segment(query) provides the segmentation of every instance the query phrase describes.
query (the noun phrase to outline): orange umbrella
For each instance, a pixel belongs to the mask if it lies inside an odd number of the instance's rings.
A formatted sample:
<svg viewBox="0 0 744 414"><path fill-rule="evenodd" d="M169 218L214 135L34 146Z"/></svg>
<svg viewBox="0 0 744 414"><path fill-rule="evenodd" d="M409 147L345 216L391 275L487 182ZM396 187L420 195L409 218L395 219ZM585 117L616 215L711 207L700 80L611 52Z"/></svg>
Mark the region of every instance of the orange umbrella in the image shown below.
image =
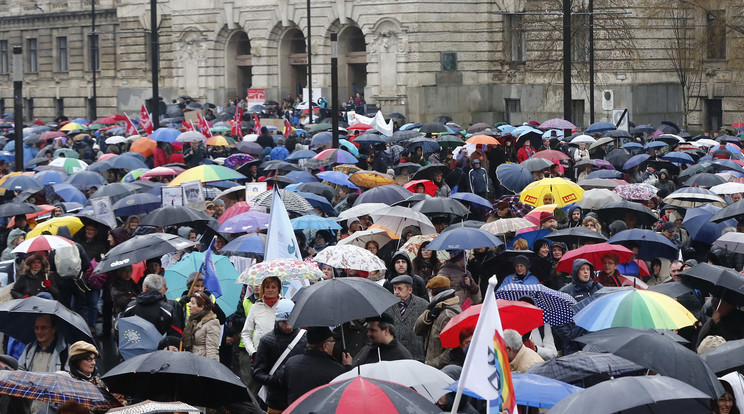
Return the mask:
<svg viewBox="0 0 744 414"><path fill-rule="evenodd" d="M146 157L148 157L152 155L157 145L157 142L151 139L142 137L138 139L132 144L130 148L130 152L136 152L141 154Z"/></svg>
<svg viewBox="0 0 744 414"><path fill-rule="evenodd" d="M476 135L466 140L466 143L475 145L479 144L484 145L500 145L499 141L495 138L491 136L480 134L482 135Z"/></svg>
<svg viewBox="0 0 744 414"><path fill-rule="evenodd" d="M351 182L360 187L369 188L385 185L395 185L399 184L388 175L374 171L362 170L351 175L349 179Z"/></svg>

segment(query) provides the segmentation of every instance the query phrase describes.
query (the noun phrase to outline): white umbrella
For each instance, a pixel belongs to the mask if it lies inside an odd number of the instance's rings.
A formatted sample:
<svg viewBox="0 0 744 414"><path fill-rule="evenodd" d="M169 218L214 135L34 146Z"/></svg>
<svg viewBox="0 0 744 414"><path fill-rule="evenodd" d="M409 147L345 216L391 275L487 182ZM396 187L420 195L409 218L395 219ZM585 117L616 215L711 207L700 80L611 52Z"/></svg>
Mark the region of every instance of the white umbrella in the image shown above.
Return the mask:
<svg viewBox="0 0 744 414"><path fill-rule="evenodd" d="M108 138L105 141L106 144L117 144L126 142L126 137L120 136L112 136Z"/></svg>
<svg viewBox="0 0 744 414"><path fill-rule="evenodd" d="M738 193L744 193L744 183L734 182L729 182L717 185L710 188L710 190L719 195L728 195Z"/></svg>
<svg viewBox="0 0 744 414"><path fill-rule="evenodd" d="M375 363L362 365L343 374L335 378L332 382L350 379L359 376L394 382L410 387L432 402L436 402L440 397L448 392L445 388L454 381L447 374L433 367L411 359L402 359L404 360L386 361L382 361Z"/></svg>
<svg viewBox="0 0 744 414"><path fill-rule="evenodd" d="M606 189L591 189L584 192L582 200L578 201L575 205L583 210L596 210L600 208L606 203L614 201L621 201L622 197L616 192Z"/></svg>
<svg viewBox="0 0 744 414"><path fill-rule="evenodd" d="M63 247L73 246L75 244L66 238L54 235L40 235L38 236L32 237L26 240L13 249L11 253L28 253L36 251L51 251Z"/></svg>
<svg viewBox="0 0 744 414"><path fill-rule="evenodd" d="M195 131L187 131L180 134L176 139L177 142L202 142L207 139L204 135L199 132Z"/></svg>
<svg viewBox="0 0 744 414"><path fill-rule="evenodd" d="M335 268L344 269L350 269L370 272L376 270L385 271L386 267L384 261L367 250L358 246L349 244L345 245L340 245L326 247L313 258L316 262L327 264Z"/></svg>
<svg viewBox="0 0 744 414"><path fill-rule="evenodd" d="M577 136L570 141L571 144L576 144L581 143L592 144L596 142L596 139L588 135L583 134Z"/></svg>
<svg viewBox="0 0 744 414"><path fill-rule="evenodd" d="M713 242L713 246L721 247L728 251L736 253L740 253L744 254L744 233L730 232L723 235Z"/></svg>
<svg viewBox="0 0 744 414"><path fill-rule="evenodd" d="M487 223L479 228L492 234L503 234L511 232L515 232L521 229L535 226L535 224L526 219L519 217L515 218L503 218Z"/></svg>
<svg viewBox="0 0 744 414"><path fill-rule="evenodd" d="M378 210L370 215L375 224L385 228L396 234L401 234L404 228L411 225L419 227L422 235L432 234L437 232L429 218L424 215L409 208L399 206L395 206Z"/></svg>
<svg viewBox="0 0 744 414"><path fill-rule="evenodd" d="M708 148L718 145L720 145L720 143L714 140L705 138L704 139L700 139L696 141L692 141L691 144L700 147L710 147Z"/></svg>
<svg viewBox="0 0 744 414"><path fill-rule="evenodd" d="M340 213L337 220L347 220L350 218L357 218L363 216L368 215L384 208L390 207L386 204L382 203L363 203L352 207Z"/></svg>
<svg viewBox="0 0 744 414"><path fill-rule="evenodd" d="M374 241L381 247L385 245L392 240L385 230L378 227L367 229L354 232L353 234L339 241L337 245L355 245L364 248L367 242Z"/></svg>

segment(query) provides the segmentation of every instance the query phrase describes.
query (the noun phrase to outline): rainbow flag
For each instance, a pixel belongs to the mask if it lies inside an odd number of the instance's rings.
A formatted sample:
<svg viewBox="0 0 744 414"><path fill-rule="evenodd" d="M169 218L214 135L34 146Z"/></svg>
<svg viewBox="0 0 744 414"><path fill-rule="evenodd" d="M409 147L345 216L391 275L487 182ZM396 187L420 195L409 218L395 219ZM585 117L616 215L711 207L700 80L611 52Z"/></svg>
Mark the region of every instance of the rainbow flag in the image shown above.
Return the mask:
<svg viewBox="0 0 744 414"><path fill-rule="evenodd" d="M503 330L494 291L497 282L494 276L489 282L489 286L465 361L461 377L458 383L458 395L465 389L490 402L491 407L498 407L500 412L517 413L516 401L509 361L503 336Z"/></svg>

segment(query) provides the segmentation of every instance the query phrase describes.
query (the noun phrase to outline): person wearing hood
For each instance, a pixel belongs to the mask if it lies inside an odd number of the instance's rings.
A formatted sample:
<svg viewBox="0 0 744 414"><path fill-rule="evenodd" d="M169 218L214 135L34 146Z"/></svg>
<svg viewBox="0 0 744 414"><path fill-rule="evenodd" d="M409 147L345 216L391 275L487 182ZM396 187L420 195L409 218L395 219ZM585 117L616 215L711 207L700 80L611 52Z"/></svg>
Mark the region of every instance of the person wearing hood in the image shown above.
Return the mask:
<svg viewBox="0 0 744 414"><path fill-rule="evenodd" d="M0 257L0 261L12 260L16 259L16 254L11 251L25 240L26 233L24 230L17 228L13 228L8 235L7 242L8 240L7 247L3 251ZM18 265L16 265L17 270Z"/></svg>
<svg viewBox="0 0 744 414"><path fill-rule="evenodd" d="M221 324L216 315L212 310L213 306L211 301L207 295L196 291L191 297L189 305L190 311L188 322L183 331L183 340L184 350L199 356L206 357L219 362L219 350L222 333L221 330Z"/></svg>
<svg viewBox="0 0 744 414"><path fill-rule="evenodd" d="M389 262L386 280L382 285L392 293L394 292L394 288L392 280L401 275L407 275L411 277L413 282L413 294L424 299L428 299L425 286L426 284L421 277L413 273L413 269L410 258L404 250L396 251Z"/></svg>
<svg viewBox="0 0 744 414"><path fill-rule="evenodd" d="M335 240L329 230L320 230L316 232L316 234L313 243L308 250L311 255L315 255L324 249L329 246L335 245Z"/></svg>
<svg viewBox="0 0 744 414"><path fill-rule="evenodd" d="M672 193L676 190L676 186L674 182L670 179L668 169L660 169L658 177L659 177L658 181L655 185L659 190L659 192L666 191L666 196Z"/></svg>
<svg viewBox="0 0 744 414"><path fill-rule="evenodd" d="M599 282L594 281L592 277L594 273L594 266L588 261L584 259L577 259L573 262L572 273L572 282L559 290L575 298L578 302L591 296L603 287Z"/></svg>
<svg viewBox="0 0 744 414"><path fill-rule="evenodd" d="M15 282L10 292L11 296L15 299L21 299L30 296L34 296L41 292L47 292L51 294L53 298L59 298L59 291L56 277L50 273L49 266L49 261L46 256L40 252L36 252L26 258L22 264Z"/></svg>
<svg viewBox="0 0 744 414"><path fill-rule="evenodd" d="M560 228L566 228L581 227L583 219L582 214L582 210L580 207L573 205L568 211L568 219L567 223L560 226Z"/></svg>
<svg viewBox="0 0 744 414"><path fill-rule="evenodd" d="M515 272L507 276L502 282L501 287L511 284L522 284L527 285L536 284L540 284L539 280L536 276L529 272L530 262L526 255L519 255L514 258L514 266Z"/></svg>
<svg viewBox="0 0 744 414"><path fill-rule="evenodd" d="M302 354L307 344L307 339L304 331L300 332L300 328L292 327L287 321L295 303L288 299L281 299L277 304L275 312L275 325L273 330L262 337L258 345L255 364L252 368L252 376L256 381L264 386L267 393L265 399L270 412L281 412L288 407L286 384L282 384L277 374L279 370L290 357Z"/></svg>
<svg viewBox="0 0 744 414"><path fill-rule="evenodd" d="M465 250L450 250L450 259L446 261L437 274L439 276L443 276L450 280L450 288L455 290L457 296L460 304L465 304L468 299L471 305L475 305L482 302L482 296L479 285L473 278L470 272L465 269Z"/></svg>
<svg viewBox="0 0 744 414"><path fill-rule="evenodd" d="M123 225L110 230L110 235L113 237L114 245L118 245L128 240L133 237L135 231L139 225L140 220L138 216L134 215L129 216Z"/></svg>
<svg viewBox="0 0 744 414"><path fill-rule="evenodd" d="M136 299L129 303L123 313L123 317L134 316L138 316L152 323L161 334L166 334L174 336L181 336L183 327L180 309L174 309L172 305L166 301L162 292L164 285L164 278L156 274L150 274L145 277L143 284L143 292L137 295Z"/></svg>

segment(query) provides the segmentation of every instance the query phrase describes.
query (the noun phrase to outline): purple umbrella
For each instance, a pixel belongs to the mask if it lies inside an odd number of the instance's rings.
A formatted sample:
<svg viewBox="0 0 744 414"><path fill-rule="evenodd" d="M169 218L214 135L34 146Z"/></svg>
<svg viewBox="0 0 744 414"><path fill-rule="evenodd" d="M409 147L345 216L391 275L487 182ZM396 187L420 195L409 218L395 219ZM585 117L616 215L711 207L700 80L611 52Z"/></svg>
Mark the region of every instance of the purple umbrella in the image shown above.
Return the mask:
<svg viewBox="0 0 744 414"><path fill-rule="evenodd" d="M249 211L237 215L227 220L220 226L219 231L232 234L237 233L245 233L254 232L268 227L270 216L270 214L263 213L255 211Z"/></svg>
<svg viewBox="0 0 744 414"><path fill-rule="evenodd" d="M225 159L224 166L232 169L236 169L246 163L257 160L254 157L248 154L239 153L231 155Z"/></svg>
<svg viewBox="0 0 744 414"><path fill-rule="evenodd" d="M646 201L655 196L658 191L656 187L646 183L636 183L634 184L619 185L613 190L624 199L633 201L638 200Z"/></svg>
<svg viewBox="0 0 744 414"><path fill-rule="evenodd" d="M568 129L572 130L578 128L573 124L566 120L558 118L554 118L546 121L542 123L539 127L541 130L555 129L563 130Z"/></svg>

